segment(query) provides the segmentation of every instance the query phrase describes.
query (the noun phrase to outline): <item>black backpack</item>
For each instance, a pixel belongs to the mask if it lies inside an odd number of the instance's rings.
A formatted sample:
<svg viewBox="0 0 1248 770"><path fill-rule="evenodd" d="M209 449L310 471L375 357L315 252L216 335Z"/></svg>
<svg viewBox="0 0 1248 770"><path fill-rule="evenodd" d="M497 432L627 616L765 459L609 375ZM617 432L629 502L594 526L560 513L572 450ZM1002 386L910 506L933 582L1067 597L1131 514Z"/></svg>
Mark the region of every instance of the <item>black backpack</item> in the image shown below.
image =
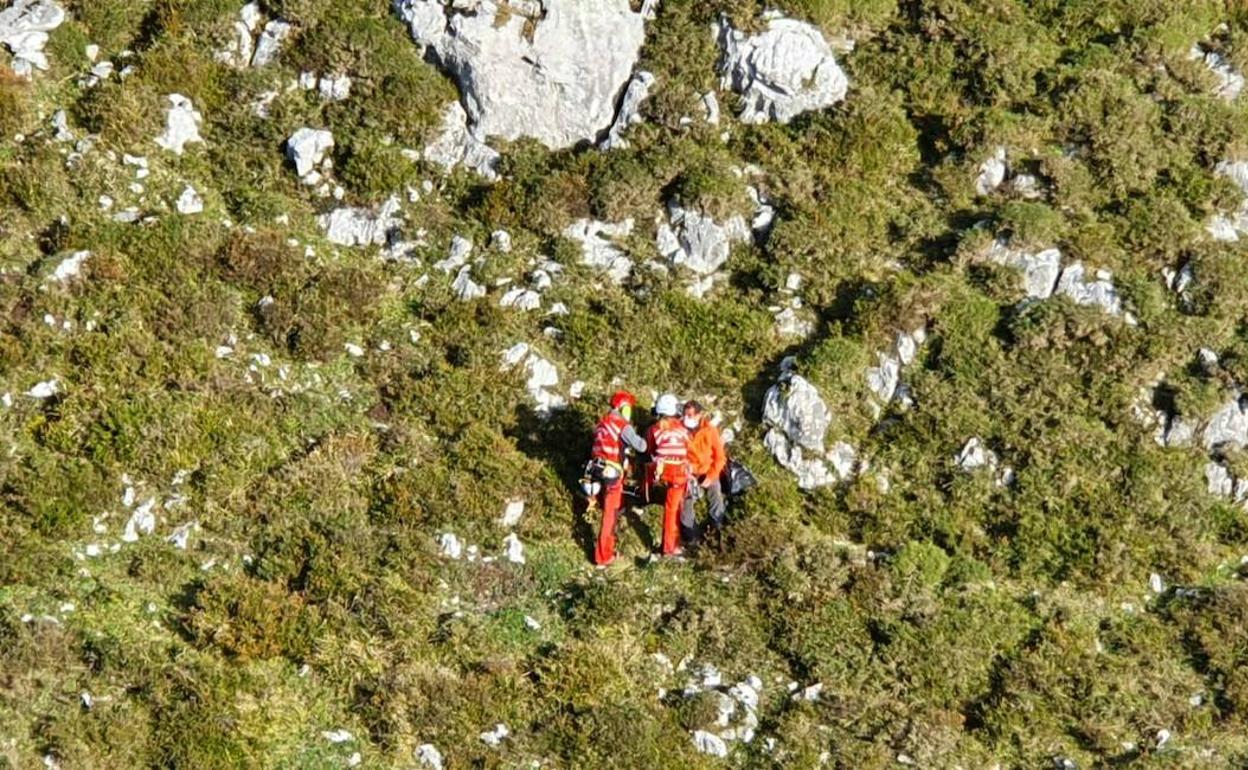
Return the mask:
<svg viewBox="0 0 1248 770"><path fill-rule="evenodd" d="M729 458L721 479L722 488L727 496L740 496L757 484L757 479L745 465L735 458Z"/></svg>

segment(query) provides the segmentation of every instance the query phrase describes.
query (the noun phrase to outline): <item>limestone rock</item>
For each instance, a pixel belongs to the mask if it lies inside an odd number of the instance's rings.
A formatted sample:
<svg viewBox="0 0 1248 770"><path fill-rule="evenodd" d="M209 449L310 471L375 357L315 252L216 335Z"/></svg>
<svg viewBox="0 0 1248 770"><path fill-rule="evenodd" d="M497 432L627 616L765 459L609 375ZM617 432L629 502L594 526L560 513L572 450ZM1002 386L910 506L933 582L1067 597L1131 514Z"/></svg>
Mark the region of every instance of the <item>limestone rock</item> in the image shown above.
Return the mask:
<svg viewBox="0 0 1248 770"><path fill-rule="evenodd" d="M8 48L12 56L12 68L17 75L29 78L35 69L47 70L48 62L43 50L47 42L49 34L63 23L66 17L64 9L54 0L14 0L10 6L0 11L0 43Z"/></svg>
<svg viewBox="0 0 1248 770"><path fill-rule="evenodd" d="M607 138L600 145L605 150L626 148L628 144L623 135L629 126L641 122L640 105L647 97L656 79L652 72L638 71L633 76L626 87L616 118L609 130Z"/></svg>
<svg viewBox="0 0 1248 770"><path fill-rule="evenodd" d="M1203 441L1206 448L1211 450L1217 448L1230 448L1241 449L1248 445L1248 414L1245 410L1244 398L1243 394L1237 394L1220 408L1209 420L1204 430Z"/></svg>
<svg viewBox="0 0 1248 770"><path fill-rule="evenodd" d="M631 273L634 264L611 239L626 237L632 233L634 221L630 218L618 223L606 223L589 219L581 219L568 226L562 233L563 236L580 243L582 247L582 264L605 271L615 283L623 283Z"/></svg>
<svg viewBox="0 0 1248 770"><path fill-rule="evenodd" d="M1023 274L1027 296L1036 299L1045 299L1053 295L1061 270L1061 252L1056 249L1047 249L1034 254L1011 248L1005 240L997 239L990 247L987 254L989 261L1017 269Z"/></svg>
<svg viewBox="0 0 1248 770"><path fill-rule="evenodd" d="M702 276L713 274L727 261L733 243L749 241L752 230L741 215L734 216L721 224L716 222L709 216L695 209L686 209L674 202L668 204L667 221L660 221L658 228L657 245L659 252L674 266L683 266Z"/></svg>
<svg viewBox="0 0 1248 770"><path fill-rule="evenodd" d="M265 26L255 46L254 54L251 61L251 67L263 67L272 62L279 55L281 46L291 31L291 25L284 21L276 19L268 22Z"/></svg>
<svg viewBox="0 0 1248 770"><path fill-rule="evenodd" d="M752 37L733 29L725 19L720 25L719 40L723 55L721 63L722 87L731 89L742 96L743 106L740 118L744 123L761 123L773 120L784 124L802 112L826 108L844 99L848 88L848 80L836 61L832 49L820 31L810 24L772 14L767 18L765 31Z"/></svg>
<svg viewBox="0 0 1248 770"><path fill-rule="evenodd" d="M384 245L391 231L398 227L401 221L399 217L400 202L397 196L393 196L375 210L349 207L340 208L319 217L319 222L326 232L327 239L334 244L348 246Z"/></svg>
<svg viewBox="0 0 1248 770"><path fill-rule="evenodd" d="M158 145L178 155L183 155L185 144L203 142L199 132L199 127L202 122L202 115L194 109L191 99L176 93L168 96L170 107L167 113L165 132L155 140Z"/></svg>
<svg viewBox="0 0 1248 770"><path fill-rule="evenodd" d="M781 430L788 440L799 446L820 453L824 451L824 438L831 423L831 414L815 387L800 375L792 374L786 383L777 383L768 390L765 397L763 415L765 423Z"/></svg>
<svg viewBox="0 0 1248 770"><path fill-rule="evenodd" d="M1248 161L1236 161L1224 160L1215 165L1215 174L1229 178L1233 182L1244 192L1246 198L1236 211L1228 214L1222 213L1215 215L1205 227L1215 240L1227 242L1237 242L1241 234L1248 234Z"/></svg>
<svg viewBox="0 0 1248 770"><path fill-rule="evenodd" d="M1234 69L1226 58L1219 51L1211 50L1200 44L1195 44L1189 52L1189 59L1201 61L1217 79L1218 84L1214 90L1214 94L1225 101L1234 101L1243 90L1245 83L1243 74Z"/></svg>
<svg viewBox="0 0 1248 770"><path fill-rule="evenodd" d="M628 80L644 39L644 16L631 10L628 0L602 0L590 4L581 0L553 0L501 3L490 0L460 0L445 4L436 0L394 0L395 11L410 28L412 36L458 83L472 133L480 139L497 136L511 141L528 135L552 149L566 148L583 141L594 142L611 124L616 112L616 99Z"/></svg>
<svg viewBox="0 0 1248 770"><path fill-rule="evenodd" d="M1096 270L1090 281L1081 262L1076 261L1066 266L1062 271L1057 286L1056 293L1070 297L1076 304L1098 306L1106 313L1117 316L1122 312L1121 301L1112 280L1112 273L1106 270Z"/></svg>
<svg viewBox="0 0 1248 770"><path fill-rule="evenodd" d="M472 170L491 182L498 178L496 167L500 155L469 130L467 113L459 102L452 102L444 112L442 129L437 138L423 151L423 158L442 167L448 172L461 165Z"/></svg>
<svg viewBox="0 0 1248 770"><path fill-rule="evenodd" d="M286 141L286 156L294 164L297 175L306 183L320 180L311 175L323 164L327 152L335 146L333 134L327 130L304 127L295 131Z"/></svg>
<svg viewBox="0 0 1248 770"><path fill-rule="evenodd" d="M204 201L194 187L187 185L184 189L175 203L175 207L179 214L188 215L202 213L204 206Z"/></svg>
<svg viewBox="0 0 1248 770"><path fill-rule="evenodd" d="M1008 170L1006 159L1006 148L997 146L995 153L980 166L980 173L976 181L976 192L980 195L985 195L997 189L1005 180Z"/></svg>

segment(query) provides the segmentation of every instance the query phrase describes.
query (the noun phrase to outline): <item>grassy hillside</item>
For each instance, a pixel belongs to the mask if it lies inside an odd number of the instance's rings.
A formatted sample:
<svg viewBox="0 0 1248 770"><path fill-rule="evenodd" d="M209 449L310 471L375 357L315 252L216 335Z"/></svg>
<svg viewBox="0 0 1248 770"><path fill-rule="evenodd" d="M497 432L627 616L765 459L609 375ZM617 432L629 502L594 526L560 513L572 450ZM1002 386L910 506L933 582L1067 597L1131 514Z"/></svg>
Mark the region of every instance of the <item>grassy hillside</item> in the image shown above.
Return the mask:
<svg viewBox="0 0 1248 770"><path fill-rule="evenodd" d="M1188 53L1199 42L1248 70L1248 9L1214 0L780 0L774 5L839 41L851 91L842 103L783 124L742 125L728 90L718 126L703 120L702 95L718 85L714 21L755 29L765 6L753 0L664 0L638 63L658 77L625 149L549 151L530 139L502 144L498 183L412 159L434 137L457 86L421 55L386 0L265 0L262 11L294 25L274 65L240 71L216 59L240 13L234 0L69 0L70 18L50 35L48 71L16 79L0 47L0 750L0 768L421 767L421 746L435 746L449 768L872 767L1235 767L1248 765L1248 522L1243 504L1208 491L1208 463L1248 478L1242 449L1158 444L1155 410L1200 425L1248 383L1248 271L1242 244L1212 239L1205 223L1238 208L1243 194L1216 166L1248 157L1248 101L1219 98L1217 76ZM595 527L570 494L607 396L618 386L700 398L737 430L731 449L757 473L761 485L733 508L724 547L683 562L647 561L660 514L653 507L621 528L625 568L596 572L588 563ZM862 467L852 480L805 493L764 448L763 400L789 355L834 414L828 438L855 446ZM747 181L777 207L767 239L733 246L729 278L701 300L688 296L684 274L654 271L656 214L673 200L721 218L753 212ZM994 240L1024 252L1059 248L1063 264L1111 271L1122 313L1057 297L1028 302L1020 272L991 258ZM409 255L330 244L316 217L340 205L374 207L398 194ZM581 218L636 222L622 246L639 267L623 286L586 267L564 229ZM927 338L901 376L913 404L875 402L864 375L899 332L924 327ZM282 144L304 125L333 131L333 199L298 180ZM523 366L501 372L502 352L522 341L556 366L567 407L544 416L527 393ZM186 95L202 115L202 140L178 156L158 146L171 93ZM437 269L455 235L470 239L485 297L464 303ZM542 298L568 315L500 307L504 279L524 286L545 257L561 266ZM694 737L755 719L754 739L729 741L725 759L699 752ZM350 75L350 97L336 102L294 85L302 72ZM773 315L796 295L813 330L806 339L781 335ZM956 457L973 436L996 455L997 469L963 470ZM1010 165L1005 184L979 195L976 178L1001 147ZM188 184L204 199L201 214L179 215L174 205ZM439 553L445 532L478 549L470 560ZM154 526L127 539L126 522L146 505ZM80 274L59 280L58 266L87 249ZM524 564L502 558L513 529L524 547ZM727 691L754 676L752 709ZM511 500L526 503L516 527L499 524ZM107 59L115 72L91 84L88 70ZM55 380L55 396L26 395ZM1193 277L1175 292L1167 273ZM59 109L73 138L56 135Z"/></svg>

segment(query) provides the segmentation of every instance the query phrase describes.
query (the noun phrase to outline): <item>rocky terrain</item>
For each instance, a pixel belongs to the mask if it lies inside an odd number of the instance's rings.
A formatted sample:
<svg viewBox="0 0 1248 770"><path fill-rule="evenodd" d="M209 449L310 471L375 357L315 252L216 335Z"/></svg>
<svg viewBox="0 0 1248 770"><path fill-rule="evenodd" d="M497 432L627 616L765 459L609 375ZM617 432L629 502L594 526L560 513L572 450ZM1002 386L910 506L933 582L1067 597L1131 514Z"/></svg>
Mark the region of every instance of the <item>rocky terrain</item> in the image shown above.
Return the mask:
<svg viewBox="0 0 1248 770"><path fill-rule="evenodd" d="M0 767L516 767L1236 767L1248 764L1248 389L1248 114L1243 97L1248 10L1224 2L787 0L0 0ZM682 561L650 559L658 509L636 510L621 527L622 568L597 571L588 562L597 523L572 496L594 422L621 386L649 405L665 389L704 402L760 486L733 504L724 544Z"/></svg>

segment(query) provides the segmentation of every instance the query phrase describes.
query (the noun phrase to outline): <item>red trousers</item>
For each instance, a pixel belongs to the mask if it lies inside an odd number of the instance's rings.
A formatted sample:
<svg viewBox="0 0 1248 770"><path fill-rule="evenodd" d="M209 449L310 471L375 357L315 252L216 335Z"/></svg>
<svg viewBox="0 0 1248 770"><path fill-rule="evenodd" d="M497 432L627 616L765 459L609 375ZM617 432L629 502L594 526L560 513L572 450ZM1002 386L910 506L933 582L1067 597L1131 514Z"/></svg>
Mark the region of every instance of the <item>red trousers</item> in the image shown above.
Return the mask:
<svg viewBox="0 0 1248 770"><path fill-rule="evenodd" d="M688 476L684 468L671 465L664 467L662 475L657 481L666 488L662 532L662 553L669 556L680 547L680 536L679 521L686 495Z"/></svg>
<svg viewBox="0 0 1248 770"><path fill-rule="evenodd" d="M594 557L595 565L605 565L611 563L615 557L617 515L621 504L623 487L622 478L612 482L604 482L599 497L602 510L602 520Z"/></svg>

